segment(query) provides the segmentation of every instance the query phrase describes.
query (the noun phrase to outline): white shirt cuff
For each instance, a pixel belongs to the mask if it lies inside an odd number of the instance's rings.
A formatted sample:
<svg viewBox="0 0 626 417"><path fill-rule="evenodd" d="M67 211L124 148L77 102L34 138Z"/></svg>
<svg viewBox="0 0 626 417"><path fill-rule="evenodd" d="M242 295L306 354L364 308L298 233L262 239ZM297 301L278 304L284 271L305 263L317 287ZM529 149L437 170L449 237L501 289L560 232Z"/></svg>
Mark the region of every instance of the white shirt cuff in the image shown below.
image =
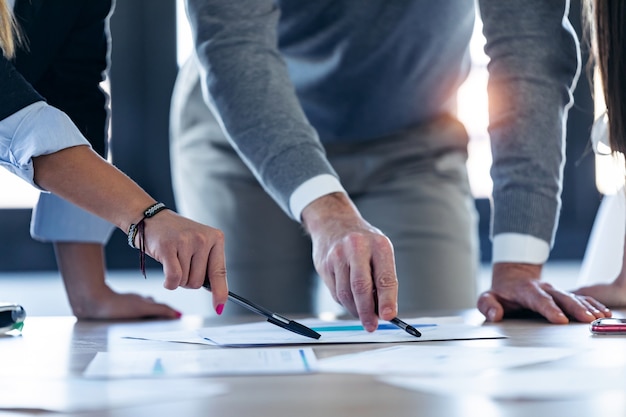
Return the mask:
<svg viewBox="0 0 626 417"><path fill-rule="evenodd" d="M323 174L312 178L306 181L296 188L292 194L289 201L290 210L294 218L299 222L301 221L301 214L306 206L318 198L336 192L340 192L347 193L337 178L329 174Z"/></svg>
<svg viewBox="0 0 626 417"><path fill-rule="evenodd" d="M492 263L504 262L515 263L542 264L546 262L549 256L550 248L549 244L545 241L534 236L515 233L505 233L494 236L493 240L493 246Z"/></svg>

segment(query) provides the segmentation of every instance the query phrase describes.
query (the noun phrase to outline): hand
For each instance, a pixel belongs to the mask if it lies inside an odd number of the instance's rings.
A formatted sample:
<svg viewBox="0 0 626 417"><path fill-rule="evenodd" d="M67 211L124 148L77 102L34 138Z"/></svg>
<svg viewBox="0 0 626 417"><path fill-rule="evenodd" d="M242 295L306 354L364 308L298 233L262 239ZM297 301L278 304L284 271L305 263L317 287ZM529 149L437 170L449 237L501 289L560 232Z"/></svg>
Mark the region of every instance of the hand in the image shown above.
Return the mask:
<svg viewBox="0 0 626 417"><path fill-rule="evenodd" d="M569 322L568 316L580 322L590 322L597 318L610 317L612 313L605 306L593 298L564 291L554 288L551 284L540 281L542 265L506 263L497 263L493 265L492 285L489 290L481 294L478 300L478 308L488 321L494 322L502 320L506 314L526 310L538 313L546 318L549 322L557 324L565 324Z"/></svg>
<svg viewBox="0 0 626 417"><path fill-rule="evenodd" d="M156 201L132 180L97 154L87 146L82 145L66 148L50 154L33 157L34 175L34 182L44 189L48 190L94 214L102 217L114 224L127 234L131 221L138 221L137 215ZM180 286L187 288L200 288L207 277L212 288L213 306L220 314L228 297L225 266L224 237L221 231L184 218L169 210L165 210L152 217L145 220L145 245L146 253L162 264L165 275L164 288L174 289Z"/></svg>
<svg viewBox="0 0 626 417"><path fill-rule="evenodd" d="M92 297L87 300L79 304L72 304L73 313L78 319L95 320L133 319L152 318L175 319L181 317L181 313L164 304L155 302L151 297L144 297L137 294L120 294L113 291L107 286L99 291L97 297Z"/></svg>
<svg viewBox="0 0 626 417"><path fill-rule="evenodd" d="M619 274L613 282L605 284L597 284L580 288L573 291L576 294L592 297L606 305L612 308L622 308L626 307L626 261L626 244L624 250L624 255L622 259L622 268Z"/></svg>
<svg viewBox="0 0 626 417"><path fill-rule="evenodd" d="M165 277L164 287L171 290L181 287L195 289L200 288L207 277L210 284L214 308L220 314L228 298L228 288L226 278L225 256L224 249L224 237L221 231L193 221L178 215L170 210L165 210L145 220L145 243L146 253L162 264Z"/></svg>
<svg viewBox="0 0 626 417"><path fill-rule="evenodd" d="M626 287L614 282L607 284L597 284L580 288L573 291L573 293L577 295L591 297L597 300L607 306L615 309L626 308Z"/></svg>
<svg viewBox="0 0 626 417"><path fill-rule="evenodd" d="M350 313L359 318L367 331L374 331L377 327L379 315L382 320L390 320L397 316L397 301L398 283L396 275L393 248L389 239L378 230L363 219L347 196L342 193L335 193L320 198L308 205L302 212L303 223L312 238L314 265L335 300L346 308Z"/></svg>
<svg viewBox="0 0 626 417"><path fill-rule="evenodd" d="M161 318L181 318L181 313L163 304L157 303L151 299L134 294L119 294L113 291L106 283L105 274L106 270L104 248L101 244L82 242L54 242L54 246L58 267L64 282L68 298L74 315L79 319L98 320L122 319Z"/></svg>

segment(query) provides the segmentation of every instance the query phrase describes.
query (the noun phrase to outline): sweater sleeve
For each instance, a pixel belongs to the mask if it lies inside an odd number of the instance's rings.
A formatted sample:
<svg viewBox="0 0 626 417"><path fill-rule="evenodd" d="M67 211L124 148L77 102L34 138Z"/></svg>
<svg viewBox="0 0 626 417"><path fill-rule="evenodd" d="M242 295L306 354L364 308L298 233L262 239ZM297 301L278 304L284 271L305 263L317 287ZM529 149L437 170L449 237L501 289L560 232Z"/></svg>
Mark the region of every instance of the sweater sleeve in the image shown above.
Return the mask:
<svg viewBox="0 0 626 417"><path fill-rule="evenodd" d="M196 47L196 53L202 67L201 79L204 96L235 149L265 189L281 207L284 211L293 217L290 207L290 197L298 187L310 179L324 175L337 176L328 161L317 134L306 118L297 98L286 67L278 49L277 30L279 11L273 0L187 0L187 10Z"/></svg>
<svg viewBox="0 0 626 417"><path fill-rule="evenodd" d="M28 83L16 69L12 63L0 53L0 92L2 99L0 102L0 120L4 119L25 107L38 101L44 101L43 97Z"/></svg>
<svg viewBox="0 0 626 417"><path fill-rule="evenodd" d="M492 176L494 184L493 201L492 236L507 235L525 235L539 239L552 246L560 212L563 168L565 160L564 137L568 110L573 103L572 92L580 73L580 51L577 37L568 19L569 0L533 0L523 1L479 0L479 6L484 25L483 29L487 42L485 50L490 58L488 87L490 120L489 132L491 137L493 157Z"/></svg>

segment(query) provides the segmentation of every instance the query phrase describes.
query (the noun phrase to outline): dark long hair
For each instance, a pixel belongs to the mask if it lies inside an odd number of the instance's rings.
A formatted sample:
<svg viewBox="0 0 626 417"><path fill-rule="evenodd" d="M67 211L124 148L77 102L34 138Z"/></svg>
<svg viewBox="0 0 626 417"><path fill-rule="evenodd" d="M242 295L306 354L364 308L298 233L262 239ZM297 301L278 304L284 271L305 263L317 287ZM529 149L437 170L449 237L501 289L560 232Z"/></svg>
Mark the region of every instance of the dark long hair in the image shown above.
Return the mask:
<svg viewBox="0 0 626 417"><path fill-rule="evenodd" d="M586 0L590 3L586 7L588 22L590 28L594 57L600 73L609 122L609 137L612 151L626 154L626 3L622 0Z"/></svg>

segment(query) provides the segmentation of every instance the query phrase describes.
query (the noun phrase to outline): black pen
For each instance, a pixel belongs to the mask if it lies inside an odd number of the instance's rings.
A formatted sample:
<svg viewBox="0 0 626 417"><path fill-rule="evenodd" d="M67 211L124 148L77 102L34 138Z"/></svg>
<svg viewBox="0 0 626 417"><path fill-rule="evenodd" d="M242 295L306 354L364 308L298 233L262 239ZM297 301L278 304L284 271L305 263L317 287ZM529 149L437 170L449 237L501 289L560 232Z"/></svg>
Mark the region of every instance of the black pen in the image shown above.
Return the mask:
<svg viewBox="0 0 626 417"><path fill-rule="evenodd" d="M315 339L319 339L321 335L315 331L308 327L299 323L272 312L238 295L230 291L229 290L228 295L230 300L249 310L266 318L268 322L298 334ZM203 287L210 291L210 285L207 280L203 285Z"/></svg>
<svg viewBox="0 0 626 417"><path fill-rule="evenodd" d="M421 337L422 334L414 327L408 324L397 317L391 319L390 322L408 333L416 337ZM375 306L375 311L378 315L378 304L377 289L373 289L373 294Z"/></svg>
<svg viewBox="0 0 626 417"><path fill-rule="evenodd" d="M408 333L416 337L421 337L422 334L414 327L408 324L397 317L390 320L391 323L406 331Z"/></svg>

